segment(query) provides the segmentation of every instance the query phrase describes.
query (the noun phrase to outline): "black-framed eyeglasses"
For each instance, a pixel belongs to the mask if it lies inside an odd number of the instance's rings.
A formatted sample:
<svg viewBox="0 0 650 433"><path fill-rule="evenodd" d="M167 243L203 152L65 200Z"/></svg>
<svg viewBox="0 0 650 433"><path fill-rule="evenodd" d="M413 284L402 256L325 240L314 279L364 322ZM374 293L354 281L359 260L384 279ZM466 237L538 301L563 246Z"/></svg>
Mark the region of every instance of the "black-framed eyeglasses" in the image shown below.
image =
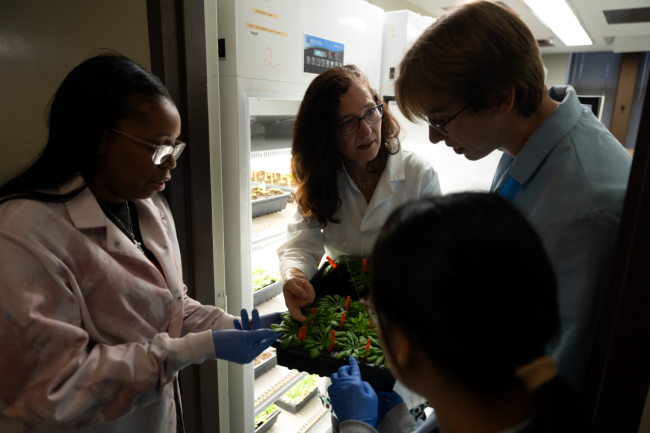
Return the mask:
<svg viewBox="0 0 650 433"><path fill-rule="evenodd" d="M360 128L360 122L363 118L368 124L372 124L377 122L383 118L383 103L380 103L366 112L362 117L358 118L350 119L341 123L337 126L342 135L347 136L356 133Z"/></svg>
<svg viewBox="0 0 650 433"><path fill-rule="evenodd" d="M152 148L155 149L151 159L155 165L159 165L165 162L172 153L177 161L187 144L177 140L176 140L174 145L156 145L137 138L116 129L112 129L112 131L124 136L134 141Z"/></svg>
<svg viewBox="0 0 650 433"><path fill-rule="evenodd" d="M469 104L468 104L444 123L442 124L438 124L430 122L427 118L427 121L428 125L445 136L449 136L449 134L445 127L447 125L459 115L467 108L469 107Z"/></svg>

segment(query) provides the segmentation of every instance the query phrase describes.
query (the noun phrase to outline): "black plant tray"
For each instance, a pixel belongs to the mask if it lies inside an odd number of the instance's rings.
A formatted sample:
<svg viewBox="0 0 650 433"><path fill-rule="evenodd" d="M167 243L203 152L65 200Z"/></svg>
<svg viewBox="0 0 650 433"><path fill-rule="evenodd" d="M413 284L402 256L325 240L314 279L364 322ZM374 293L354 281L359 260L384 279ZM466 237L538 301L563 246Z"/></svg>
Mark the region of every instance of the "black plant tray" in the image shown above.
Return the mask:
<svg viewBox="0 0 650 433"><path fill-rule="evenodd" d="M286 349L281 349L281 343L277 341L272 344L277 350L277 356L278 364L286 367L290 369L294 369L312 374L316 374L322 377L329 377L338 370L341 366L348 365L348 358L337 360L335 357L338 352L331 352L331 354L321 354L317 359L311 359L309 351L298 347L292 346ZM388 369L381 367L374 367L374 365L359 362L359 366L362 379L370 384L376 390L392 392L396 380Z"/></svg>

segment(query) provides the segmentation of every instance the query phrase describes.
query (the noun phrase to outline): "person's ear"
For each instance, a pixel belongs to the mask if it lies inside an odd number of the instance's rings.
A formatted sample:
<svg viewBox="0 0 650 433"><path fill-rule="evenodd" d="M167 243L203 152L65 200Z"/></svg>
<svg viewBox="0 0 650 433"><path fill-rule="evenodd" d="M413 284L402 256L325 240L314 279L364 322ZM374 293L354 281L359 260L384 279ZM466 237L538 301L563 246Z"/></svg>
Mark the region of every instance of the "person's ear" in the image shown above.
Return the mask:
<svg viewBox="0 0 650 433"><path fill-rule="evenodd" d="M507 114L512 111L515 101L516 92L514 86L510 86L496 91L496 105L495 109L497 114Z"/></svg>
<svg viewBox="0 0 650 433"><path fill-rule="evenodd" d="M406 333L399 327L395 325L391 337L391 351L394 358L393 361L401 371L415 371L421 367L422 355L423 355L418 345L414 344L412 340L408 338Z"/></svg>

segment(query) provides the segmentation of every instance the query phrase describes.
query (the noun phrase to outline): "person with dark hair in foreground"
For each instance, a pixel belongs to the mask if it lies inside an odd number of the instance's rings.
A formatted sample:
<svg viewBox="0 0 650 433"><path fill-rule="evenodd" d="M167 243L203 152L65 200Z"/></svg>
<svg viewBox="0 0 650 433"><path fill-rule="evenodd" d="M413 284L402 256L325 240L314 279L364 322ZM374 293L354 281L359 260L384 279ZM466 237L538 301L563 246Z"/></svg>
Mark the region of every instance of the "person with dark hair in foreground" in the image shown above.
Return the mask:
<svg viewBox="0 0 650 433"><path fill-rule="evenodd" d="M416 432L491 433L578 433L591 431L581 414L576 394L557 373L555 361L544 353L547 344L557 338L560 325L554 272L539 237L523 215L506 200L494 194L460 193L441 197L423 199L406 204L391 215L382 229L373 250L370 295L366 302L368 313L378 325L378 331L392 372L405 386L427 398L436 415L416 427ZM393 404L390 393L377 395L361 376L355 359L350 356L349 364L333 374L329 394L344 433L387 432L412 432L414 423L403 404ZM401 294L400 288L408 288L408 295Z"/></svg>
<svg viewBox="0 0 650 433"><path fill-rule="evenodd" d="M177 372L189 365L217 358L241 364L251 361L279 337L269 326L280 321L279 313L260 317L255 309L250 323L245 309L240 320L213 306L205 306L188 297L182 277L181 259L172 214L162 193L185 145L177 140L181 129L180 116L169 94L158 78L131 60L119 55L102 55L85 60L66 76L50 104L48 142L38 159L21 174L0 187L0 337L0 431L38 433L68 431L102 433L151 432L184 432Z"/></svg>
<svg viewBox="0 0 650 433"><path fill-rule="evenodd" d="M505 197L520 209L538 231L558 278L561 337L547 348L547 353L556 358L561 376L579 393L583 390L597 327L599 308L607 281L631 165L631 156L587 107L581 105L573 88L569 86L545 88L542 58L537 43L531 31L515 13L496 2L481 0L463 4L431 25L408 50L400 64L395 86L397 102L407 119L421 118L429 122L429 138L433 144L441 141L470 160L479 160L499 148L504 152L494 177L491 191Z"/></svg>

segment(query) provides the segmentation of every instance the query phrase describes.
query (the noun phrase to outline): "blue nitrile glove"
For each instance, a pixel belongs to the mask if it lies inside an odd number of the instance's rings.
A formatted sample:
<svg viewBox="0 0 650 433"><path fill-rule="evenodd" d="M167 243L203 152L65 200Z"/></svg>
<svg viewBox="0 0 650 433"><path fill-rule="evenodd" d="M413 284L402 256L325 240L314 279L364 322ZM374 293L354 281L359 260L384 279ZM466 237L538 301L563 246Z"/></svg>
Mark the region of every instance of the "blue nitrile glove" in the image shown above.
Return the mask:
<svg viewBox="0 0 650 433"><path fill-rule="evenodd" d="M260 316L257 309L252 309L253 329L271 328L270 327L271 324L281 324L282 320L281 313L273 313ZM242 309L241 314L241 320L244 325L243 330L250 330L250 322L248 318L248 315L245 309ZM233 322L236 329L242 330L242 325L236 318Z"/></svg>
<svg viewBox="0 0 650 433"><path fill-rule="evenodd" d="M262 329L263 328L270 328L272 323L277 325L281 324L283 320L281 316L282 313L278 312L274 313L272 313L260 316L260 321Z"/></svg>
<svg viewBox="0 0 650 433"><path fill-rule="evenodd" d="M399 404L403 403L403 399L400 395L393 391L389 392L383 391L376 391L378 398L378 414L377 425L381 424L387 413Z"/></svg>
<svg viewBox="0 0 650 433"><path fill-rule="evenodd" d="M342 422L349 420L356 420L364 422L375 428L377 424L378 412L378 399L376 394L370 384L361 380L361 376L357 361L353 356L349 356L349 366L343 366L339 368L338 372L331 375L332 384L328 389L328 393L337 417Z"/></svg>
<svg viewBox="0 0 650 433"><path fill-rule="evenodd" d="M259 314L254 313L253 316L255 330L249 330L233 329L213 331L212 337L215 348L216 358L242 364L250 363L262 352L281 336L281 334L276 334L273 329L261 329L256 326L259 322ZM248 315L245 310L242 310L242 320L244 320L245 328L251 329L248 319Z"/></svg>

